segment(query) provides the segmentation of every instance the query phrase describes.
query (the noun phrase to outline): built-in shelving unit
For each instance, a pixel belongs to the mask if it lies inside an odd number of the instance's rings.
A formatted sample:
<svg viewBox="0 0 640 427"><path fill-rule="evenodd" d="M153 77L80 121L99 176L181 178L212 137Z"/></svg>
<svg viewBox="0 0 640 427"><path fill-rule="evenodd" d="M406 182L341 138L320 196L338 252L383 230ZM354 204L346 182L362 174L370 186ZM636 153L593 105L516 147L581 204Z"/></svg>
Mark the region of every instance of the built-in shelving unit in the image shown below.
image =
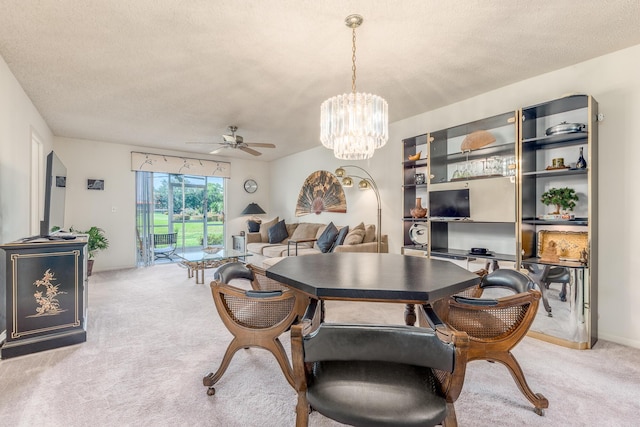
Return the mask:
<svg viewBox="0 0 640 427"><path fill-rule="evenodd" d="M552 335L576 348L590 348L597 340L597 115L597 104L593 98L587 95L574 95L521 109L520 142L520 238L522 267L529 269L542 285L544 313L539 314L532 328L533 333ZM573 188L579 197L572 220L545 219L545 214L551 213L552 207L540 203L541 195L550 188ZM563 123L584 125L584 131L560 133L548 135L546 130ZM540 257L552 239L560 260L552 261ZM554 159L563 158L566 169L550 170ZM581 169L576 165L581 149L588 165ZM552 276L561 277L557 282L547 280ZM558 295L555 287L561 290Z"/></svg>
<svg viewBox="0 0 640 427"><path fill-rule="evenodd" d="M576 348L590 348L597 339L596 269L597 264L597 103L589 95L573 95L403 140L403 254L446 258L471 269L471 262L487 263L494 267L527 270L542 288L544 302L532 330L541 336L550 336L552 341ZM423 207L430 207L430 199L440 191L460 191L468 191L468 215L439 216L430 210L426 218L412 218L410 212L419 197ZM542 194L552 187L571 187L578 193L579 200L570 219L549 218L550 208L540 201ZM462 150L464 139L476 131L486 131L495 137L495 141L474 150ZM550 262L540 256L550 235L557 240L559 260ZM579 131L547 135L547 130L563 123L582 124ZM417 223L429 233L423 244L416 244L411 237ZM555 287L561 286L568 294L566 302L557 298ZM575 166L581 149L587 162L586 169ZM562 271L565 283L557 284L547 279ZM470 254L470 248L487 248L487 255ZM554 168L553 160L562 158L566 167ZM425 184L415 182L416 174L425 174ZM411 161L407 158L421 151L421 160ZM563 236L578 238L579 243L563 241ZM581 245L587 242L581 255L582 247L569 249L567 245Z"/></svg>

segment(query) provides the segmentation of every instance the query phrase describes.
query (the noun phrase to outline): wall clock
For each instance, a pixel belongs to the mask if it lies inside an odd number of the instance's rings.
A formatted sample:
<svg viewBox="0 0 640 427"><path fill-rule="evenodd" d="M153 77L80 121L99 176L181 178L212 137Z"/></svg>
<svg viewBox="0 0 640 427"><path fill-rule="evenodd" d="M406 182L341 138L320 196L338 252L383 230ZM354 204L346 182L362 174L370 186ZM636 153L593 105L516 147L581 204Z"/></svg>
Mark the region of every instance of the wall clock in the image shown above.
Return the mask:
<svg viewBox="0 0 640 427"><path fill-rule="evenodd" d="M257 190L258 186L256 181L252 179L249 179L244 182L244 187L245 191L249 193L253 193Z"/></svg>

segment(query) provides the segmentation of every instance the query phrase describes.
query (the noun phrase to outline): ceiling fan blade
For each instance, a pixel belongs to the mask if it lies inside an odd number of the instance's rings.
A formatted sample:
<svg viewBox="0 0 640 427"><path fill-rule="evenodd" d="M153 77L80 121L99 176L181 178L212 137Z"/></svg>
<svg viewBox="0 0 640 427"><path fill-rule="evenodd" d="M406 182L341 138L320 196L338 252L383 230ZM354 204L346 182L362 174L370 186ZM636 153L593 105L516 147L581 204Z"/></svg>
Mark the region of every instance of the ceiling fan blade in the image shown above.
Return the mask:
<svg viewBox="0 0 640 427"><path fill-rule="evenodd" d="M225 149L230 148L230 145L226 144L223 144L223 145L216 149L210 152L209 154L215 154Z"/></svg>
<svg viewBox="0 0 640 427"><path fill-rule="evenodd" d="M247 146L254 147L273 148L277 148L275 144L267 143L254 143L248 142L250 143L243 143Z"/></svg>
<svg viewBox="0 0 640 427"><path fill-rule="evenodd" d="M225 141L235 143L236 141L236 137L232 135L222 135Z"/></svg>
<svg viewBox="0 0 640 427"><path fill-rule="evenodd" d="M243 146L239 146L238 148L246 152L255 156L260 156L262 153L259 152L250 148Z"/></svg>
<svg viewBox="0 0 640 427"><path fill-rule="evenodd" d="M207 141L187 141L186 144L222 144L221 142Z"/></svg>

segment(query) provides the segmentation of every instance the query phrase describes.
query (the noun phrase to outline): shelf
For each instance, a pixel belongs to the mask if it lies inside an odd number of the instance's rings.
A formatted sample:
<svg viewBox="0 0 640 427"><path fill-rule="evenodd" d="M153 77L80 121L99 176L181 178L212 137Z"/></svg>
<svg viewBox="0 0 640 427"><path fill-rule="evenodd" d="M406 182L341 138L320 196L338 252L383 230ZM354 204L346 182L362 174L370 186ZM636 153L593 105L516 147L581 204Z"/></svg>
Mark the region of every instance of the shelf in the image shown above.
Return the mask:
<svg viewBox="0 0 640 427"><path fill-rule="evenodd" d="M534 218L523 218L522 223L534 225L555 225L578 226L588 226L588 218L577 218L573 220L545 220Z"/></svg>
<svg viewBox="0 0 640 427"><path fill-rule="evenodd" d="M588 168L582 169L573 168L573 169L546 170L528 172L523 172L521 176L526 176L549 177L565 176L576 175L580 175L587 174L589 169Z"/></svg>
<svg viewBox="0 0 640 427"><path fill-rule="evenodd" d="M406 245L402 246L403 249L418 250L423 251L427 251L428 247L428 245Z"/></svg>
<svg viewBox="0 0 640 427"><path fill-rule="evenodd" d="M452 178L447 182L457 182L473 180L482 179L498 178L502 178L506 176L499 174L493 174L491 175L482 175L465 177L457 178Z"/></svg>
<svg viewBox="0 0 640 427"><path fill-rule="evenodd" d="M578 268L585 269L589 266L584 264L578 261L565 261L551 262L541 261L541 259L537 257L532 257L530 258L526 258L522 260L522 264L533 264L548 265L564 267L573 268Z"/></svg>
<svg viewBox="0 0 640 427"><path fill-rule="evenodd" d="M515 219L514 221L476 221L469 219L450 219L435 217L429 217L429 221L436 223L454 223L477 224L514 224L516 223Z"/></svg>
<svg viewBox="0 0 640 427"><path fill-rule="evenodd" d="M403 221L412 222L428 222L429 220L429 218L425 217L421 218L405 217L404 216Z"/></svg>
<svg viewBox="0 0 640 427"><path fill-rule="evenodd" d="M546 102L523 109L523 115L526 120L534 120L543 117L580 109L588 107L588 95L571 95Z"/></svg>
<svg viewBox="0 0 640 427"><path fill-rule="evenodd" d="M490 255L484 255L470 254L468 250L455 249L443 248L431 248L431 255L441 257L461 260L462 259L472 260L479 259L502 261L516 262L516 255L494 253Z"/></svg>
<svg viewBox="0 0 640 427"><path fill-rule="evenodd" d="M429 186L426 184L408 184L401 186L405 189L416 188L418 189L423 188L427 189L426 188Z"/></svg>
<svg viewBox="0 0 640 427"><path fill-rule="evenodd" d="M427 159L425 158L426 159L421 159L413 161L408 160L403 162L403 167L406 169L416 168L425 167L427 166Z"/></svg>
<svg viewBox="0 0 640 427"><path fill-rule="evenodd" d="M532 138L522 140L522 143L526 146L523 148L528 149L549 148L558 145L568 145L566 146L584 144L587 142L588 132L574 132L572 133L568 133Z"/></svg>
<svg viewBox="0 0 640 427"><path fill-rule="evenodd" d="M503 144L495 146L490 146L476 150L463 152L443 154L438 155L438 154L431 153L432 165L437 160L443 160L447 163L457 163L469 160L479 159L501 154L506 154L515 155L515 142ZM437 142L433 143L437 145Z"/></svg>

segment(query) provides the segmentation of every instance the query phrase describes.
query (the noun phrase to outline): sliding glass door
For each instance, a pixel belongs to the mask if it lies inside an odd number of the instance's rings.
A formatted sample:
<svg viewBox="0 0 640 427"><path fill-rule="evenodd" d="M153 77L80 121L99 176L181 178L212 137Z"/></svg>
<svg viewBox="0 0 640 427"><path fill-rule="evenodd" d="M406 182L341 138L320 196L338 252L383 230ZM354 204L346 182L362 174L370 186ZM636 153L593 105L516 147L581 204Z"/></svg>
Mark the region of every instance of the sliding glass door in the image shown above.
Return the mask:
<svg viewBox="0 0 640 427"><path fill-rule="evenodd" d="M223 247L225 240L224 178L151 172L137 172L142 175L148 175L147 180L150 184L146 196L152 208L144 212L139 212L138 224L146 225L146 232L138 229L138 236L156 236L176 233L176 252L200 250L205 247ZM173 256L154 257L154 242L152 237L139 242L146 250L147 254L140 254L139 264L147 265L157 260L172 260ZM142 203L138 200L138 206L148 206L149 203ZM140 215L147 217L143 220L140 219ZM144 181L144 177L137 178Z"/></svg>

